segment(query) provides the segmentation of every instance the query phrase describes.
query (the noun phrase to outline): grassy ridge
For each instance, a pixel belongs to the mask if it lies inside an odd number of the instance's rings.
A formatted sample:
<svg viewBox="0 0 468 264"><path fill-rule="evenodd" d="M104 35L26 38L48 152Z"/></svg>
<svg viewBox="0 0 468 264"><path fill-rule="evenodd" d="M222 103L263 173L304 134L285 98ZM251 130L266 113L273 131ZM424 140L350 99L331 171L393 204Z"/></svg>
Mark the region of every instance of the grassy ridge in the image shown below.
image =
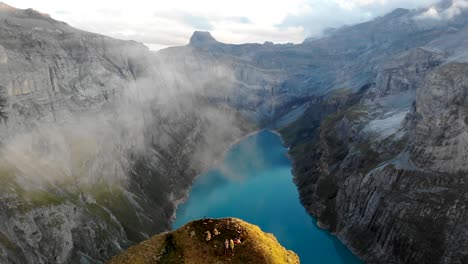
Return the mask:
<svg viewBox="0 0 468 264"><path fill-rule="evenodd" d="M231 218L226 219L200 220L191 222L175 231L154 236L148 240L130 248L123 253L111 259L107 264L137 264L156 263L179 264L183 263L187 264L222 263L239 263L247 264L251 263L278 264L293 264L300 263L299 258L294 252L288 250L281 246L273 235L265 233L257 226L245 222L239 219ZM224 256L224 240L237 237L237 230L241 230L242 243L235 246L235 256ZM212 235L215 228L221 233L212 237L211 241L206 241L206 231L210 231Z"/></svg>

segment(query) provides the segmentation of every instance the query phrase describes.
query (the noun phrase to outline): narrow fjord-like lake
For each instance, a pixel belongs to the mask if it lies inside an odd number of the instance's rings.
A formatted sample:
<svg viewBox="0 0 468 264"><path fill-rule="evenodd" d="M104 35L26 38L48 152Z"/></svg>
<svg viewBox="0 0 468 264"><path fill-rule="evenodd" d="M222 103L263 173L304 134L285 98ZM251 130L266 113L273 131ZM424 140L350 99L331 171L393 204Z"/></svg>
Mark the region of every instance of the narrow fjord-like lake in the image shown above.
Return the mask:
<svg viewBox="0 0 468 264"><path fill-rule="evenodd" d="M287 150L282 144L278 135L268 131L262 131L241 141L230 149L219 166L198 177L192 189L188 200L178 208L173 228L178 228L188 222L205 217L213 218L236 217L257 225L265 232L273 233L282 245L298 254L302 263L308 264L317 263L324 264L363 263L355 256L338 240L327 232L320 229L315 225L315 220L308 215L299 200L298 193L291 174L291 161L286 157Z"/></svg>

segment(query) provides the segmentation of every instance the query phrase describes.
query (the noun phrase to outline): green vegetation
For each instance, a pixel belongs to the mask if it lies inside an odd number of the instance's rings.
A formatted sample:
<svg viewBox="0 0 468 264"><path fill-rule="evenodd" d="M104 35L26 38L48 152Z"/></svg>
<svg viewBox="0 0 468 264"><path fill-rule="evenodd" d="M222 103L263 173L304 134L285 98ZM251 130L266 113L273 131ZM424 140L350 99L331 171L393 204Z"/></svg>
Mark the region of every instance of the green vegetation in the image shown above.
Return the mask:
<svg viewBox="0 0 468 264"><path fill-rule="evenodd" d="M15 180L13 171L6 170L5 167L0 167L0 180L2 183L0 190L5 193L11 193L16 201L16 207L11 209L11 215L18 212L25 213L31 210L38 208L50 206L57 206L66 202L76 204L80 202L80 193L86 193L95 198L98 203L87 203L86 206L90 214L105 221L110 226L119 228L118 224L111 218L111 214L101 206L99 204L107 206L125 219L135 219L134 210L124 196L122 191L118 185L111 185L103 183L87 186L82 186L70 191L70 186L74 186L73 183L67 182L60 186L54 186L50 185L40 189L27 190L20 186ZM53 227L60 227L63 223L63 219L51 219L49 224ZM129 221L127 224L130 226L136 222Z"/></svg>
<svg viewBox="0 0 468 264"><path fill-rule="evenodd" d="M58 205L63 203L66 199L66 197L62 197L59 195L57 195L47 191L27 191L22 194L23 198L24 198L31 203L31 206L36 208L38 207L42 207L50 205Z"/></svg>
<svg viewBox="0 0 468 264"><path fill-rule="evenodd" d="M145 232L152 227L146 226L145 227L137 213L138 208L135 208L124 194L124 190L118 185L107 185L103 183L101 184L97 184L85 190L85 192L91 195L96 200L96 204L88 204L87 207L92 214L104 220L111 226L118 227L117 223L112 219L108 211L106 211L103 207L107 208L119 221L125 230L129 239L133 241L142 241L141 232Z"/></svg>
<svg viewBox="0 0 468 264"><path fill-rule="evenodd" d="M175 231L155 236L150 239L130 248L123 253L111 259L107 264L135 264L158 263L177 264L181 263L190 264L214 263L271 264L288 264L299 263L299 258L294 252L287 250L281 246L273 235L265 233L257 226L249 224L239 219L228 218L226 219L209 219L194 221L186 225ZM242 243L235 246L235 256L224 256L224 240L238 237L238 230L242 230L240 232ZM221 233L212 237L208 242L206 239L208 230L212 235L215 229Z"/></svg>

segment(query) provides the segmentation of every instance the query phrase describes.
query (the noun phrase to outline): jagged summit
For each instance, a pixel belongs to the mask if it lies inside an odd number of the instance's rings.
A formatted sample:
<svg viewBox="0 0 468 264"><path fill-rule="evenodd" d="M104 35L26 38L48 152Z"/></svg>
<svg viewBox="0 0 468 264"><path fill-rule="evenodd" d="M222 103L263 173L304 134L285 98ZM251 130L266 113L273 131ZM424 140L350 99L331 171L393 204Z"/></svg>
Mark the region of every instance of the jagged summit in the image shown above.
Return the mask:
<svg viewBox="0 0 468 264"><path fill-rule="evenodd" d="M190 39L190 41L189 45L197 47L202 46L217 44L219 43L215 38L214 39L210 33L211 32L203 31L195 31Z"/></svg>

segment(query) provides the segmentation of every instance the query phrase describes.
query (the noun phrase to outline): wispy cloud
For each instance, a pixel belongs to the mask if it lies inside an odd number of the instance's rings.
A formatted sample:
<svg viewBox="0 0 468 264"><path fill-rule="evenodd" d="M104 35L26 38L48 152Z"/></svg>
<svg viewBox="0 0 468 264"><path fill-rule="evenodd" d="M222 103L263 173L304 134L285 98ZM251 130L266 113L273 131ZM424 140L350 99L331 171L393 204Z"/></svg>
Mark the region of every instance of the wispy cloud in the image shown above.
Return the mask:
<svg viewBox="0 0 468 264"><path fill-rule="evenodd" d="M458 15L462 14L463 11L468 9L468 0L454 0L451 2L445 2L445 5L439 4L441 5L434 5L429 8L422 14L416 17L418 19L431 19L442 20L451 19Z"/></svg>
<svg viewBox="0 0 468 264"><path fill-rule="evenodd" d="M295 26L299 26L303 27L307 36L316 36L321 34L325 28L338 27L367 21L375 17L383 15L397 8L406 8L410 9L427 7L439 0L417 0L413 1L401 0L307 0L303 2L302 12L295 14L290 14L277 26L281 28Z"/></svg>
<svg viewBox="0 0 468 264"><path fill-rule="evenodd" d="M305 37L312 35L319 35L325 28L334 27L365 21L386 13L397 7L414 8L431 5L438 0L280 0L276 1L266 0L242 0L232 1L200 0L196 1L174 0L169 1L161 0L148 1L142 0L125 1L121 0L104 0L100 1L90 0L72 1L66 2L59 0L9 0L8 4L21 8L33 8L50 14L53 18L64 21L78 28L119 38L136 40L156 48L186 44L194 30L209 30L215 38L223 42L236 43L272 41L278 43L295 42L302 42Z"/></svg>

